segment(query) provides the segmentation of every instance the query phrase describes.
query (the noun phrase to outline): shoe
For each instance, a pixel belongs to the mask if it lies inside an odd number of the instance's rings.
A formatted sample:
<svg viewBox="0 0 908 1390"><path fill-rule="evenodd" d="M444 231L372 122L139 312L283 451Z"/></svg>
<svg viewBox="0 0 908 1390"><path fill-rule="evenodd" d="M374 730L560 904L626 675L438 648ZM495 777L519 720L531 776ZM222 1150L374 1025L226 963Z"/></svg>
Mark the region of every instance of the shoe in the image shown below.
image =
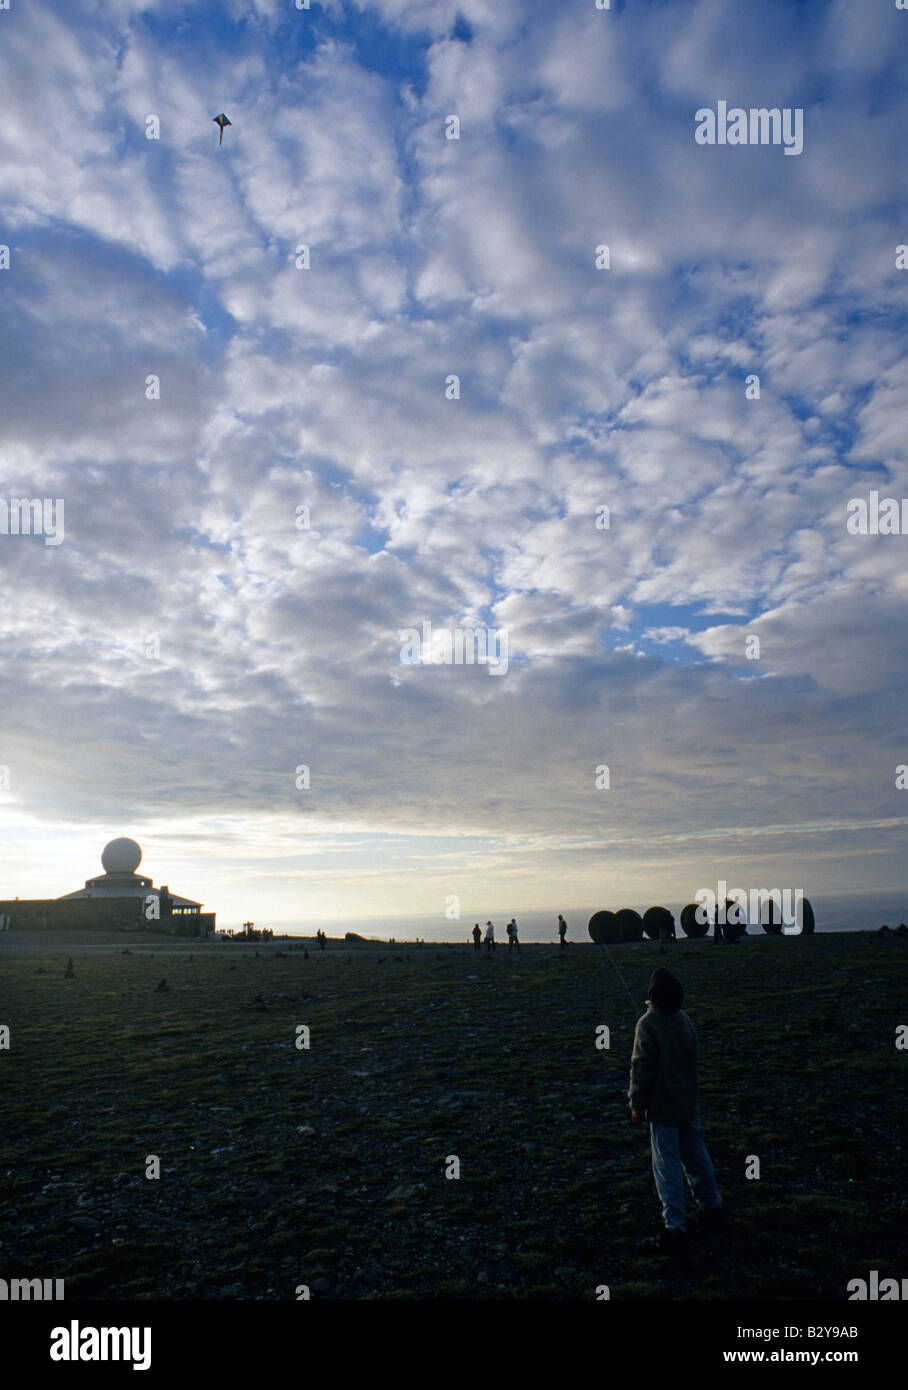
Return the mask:
<svg viewBox="0 0 908 1390"><path fill-rule="evenodd" d="M651 1237L642 1243L648 1247L655 1249L661 1253L676 1257L686 1254L688 1249L688 1236L685 1230L674 1228L664 1228L657 1237Z"/></svg>

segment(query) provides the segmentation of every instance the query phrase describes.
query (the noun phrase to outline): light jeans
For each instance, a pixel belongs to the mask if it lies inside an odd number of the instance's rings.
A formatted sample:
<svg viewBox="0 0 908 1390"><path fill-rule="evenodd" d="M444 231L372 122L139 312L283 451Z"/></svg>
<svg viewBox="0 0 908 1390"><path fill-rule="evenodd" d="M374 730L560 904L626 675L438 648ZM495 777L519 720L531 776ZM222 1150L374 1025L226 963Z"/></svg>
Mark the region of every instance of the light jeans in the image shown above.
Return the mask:
<svg viewBox="0 0 908 1390"><path fill-rule="evenodd" d="M717 1188L711 1159L702 1137L698 1119L679 1125L651 1123L650 1128L653 1170L657 1192L661 1202L665 1227L684 1231L686 1227L684 1180L685 1175L694 1196L703 1208L712 1209L721 1206L721 1198Z"/></svg>

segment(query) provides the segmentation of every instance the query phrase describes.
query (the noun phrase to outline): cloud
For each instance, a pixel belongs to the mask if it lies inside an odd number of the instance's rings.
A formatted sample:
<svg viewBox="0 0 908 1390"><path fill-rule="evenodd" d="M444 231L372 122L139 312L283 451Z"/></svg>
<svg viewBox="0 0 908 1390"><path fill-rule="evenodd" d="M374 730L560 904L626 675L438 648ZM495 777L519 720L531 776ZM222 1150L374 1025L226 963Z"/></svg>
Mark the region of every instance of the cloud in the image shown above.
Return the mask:
<svg viewBox="0 0 908 1390"><path fill-rule="evenodd" d="M65 13L39 0L3 17L0 238L12 256L0 278L9 330L1 342L3 496L65 496L66 543L52 550L33 537L0 537L0 566L14 599L4 611L5 752L17 814L90 826L148 819L155 834L216 820L205 843L227 845L238 816L256 825L255 854L271 839L292 882L292 846L314 835L328 863L347 834L436 836L417 864L441 864L442 840L493 883L506 881L506 842L546 844L551 866L574 863L574 841L682 844L721 831L732 848L761 827L835 814L868 832L894 812L891 770L900 755L893 717L905 694L903 538L848 536L846 501L872 487L904 496L904 279L894 267L898 222L889 152L904 121L890 15L855 26L849 6L748 9L714 0L635 11L472 1L313 7L79 3ZM693 111L723 95L742 103L805 105L805 153L794 160L771 148L704 149L693 142ZM400 665L400 629L426 622L506 629L510 671ZM394 869L367 838L356 841L356 869L392 901ZM791 842L820 861L823 837L815 827ZM594 768L605 761L614 771L608 798L596 793ZM223 108L234 120L220 149L211 116ZM311 794L296 792L294 768L312 766ZM745 659L746 635L761 637L760 661ZM447 115L460 115L460 140L445 139ZM161 140L144 138L150 114L160 117ZM160 401L145 398L148 375L160 377Z"/></svg>

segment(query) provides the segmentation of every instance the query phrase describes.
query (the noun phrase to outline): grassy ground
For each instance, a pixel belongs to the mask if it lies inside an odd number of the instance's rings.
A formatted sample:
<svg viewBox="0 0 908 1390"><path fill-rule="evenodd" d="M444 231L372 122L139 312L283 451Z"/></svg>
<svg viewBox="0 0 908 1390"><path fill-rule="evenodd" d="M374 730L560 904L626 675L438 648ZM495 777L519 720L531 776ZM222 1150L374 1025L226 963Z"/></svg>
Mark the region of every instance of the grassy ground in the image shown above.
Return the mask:
<svg viewBox="0 0 908 1390"><path fill-rule="evenodd" d="M639 1244L659 1227L646 1130L630 1126L625 1095L633 1030L658 953L651 943L604 948L524 946L519 957L456 946L331 947L308 956L279 940L262 947L16 933L0 935L0 1022L11 1026L11 1049L0 1052L5 1099L0 1165L6 1200L0 1226L0 1277L65 1277L67 1298L291 1298L302 1282L317 1296L342 1298L589 1299L601 1283L617 1298L843 1298L850 1278L903 1275L905 1053L895 1050L895 1027L908 1021L904 995L908 942L865 934L746 939L735 946L681 940L663 960L680 974L701 1043L701 1119L730 1219L726 1234L694 1236L692 1258L678 1268ZM294 1046L299 1023L312 1031L309 1050ZM160 1179L145 1178L147 1155L160 1157ZM610 1050L594 1046L599 1024L610 1028ZM744 1177L749 1154L760 1158L759 1180ZM461 1178L445 1178L448 1155L459 1158Z"/></svg>

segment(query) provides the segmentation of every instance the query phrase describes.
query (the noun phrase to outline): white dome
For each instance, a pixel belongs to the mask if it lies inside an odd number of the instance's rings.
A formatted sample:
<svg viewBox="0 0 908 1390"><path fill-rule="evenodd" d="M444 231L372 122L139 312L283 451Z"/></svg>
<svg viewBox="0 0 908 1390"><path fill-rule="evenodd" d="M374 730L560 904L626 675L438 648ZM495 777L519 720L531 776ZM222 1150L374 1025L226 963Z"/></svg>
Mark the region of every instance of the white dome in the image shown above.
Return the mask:
<svg viewBox="0 0 908 1390"><path fill-rule="evenodd" d="M121 874L134 874L142 858L142 852L140 847L133 839L122 837L113 840L106 845L101 856L102 864L106 873Z"/></svg>

